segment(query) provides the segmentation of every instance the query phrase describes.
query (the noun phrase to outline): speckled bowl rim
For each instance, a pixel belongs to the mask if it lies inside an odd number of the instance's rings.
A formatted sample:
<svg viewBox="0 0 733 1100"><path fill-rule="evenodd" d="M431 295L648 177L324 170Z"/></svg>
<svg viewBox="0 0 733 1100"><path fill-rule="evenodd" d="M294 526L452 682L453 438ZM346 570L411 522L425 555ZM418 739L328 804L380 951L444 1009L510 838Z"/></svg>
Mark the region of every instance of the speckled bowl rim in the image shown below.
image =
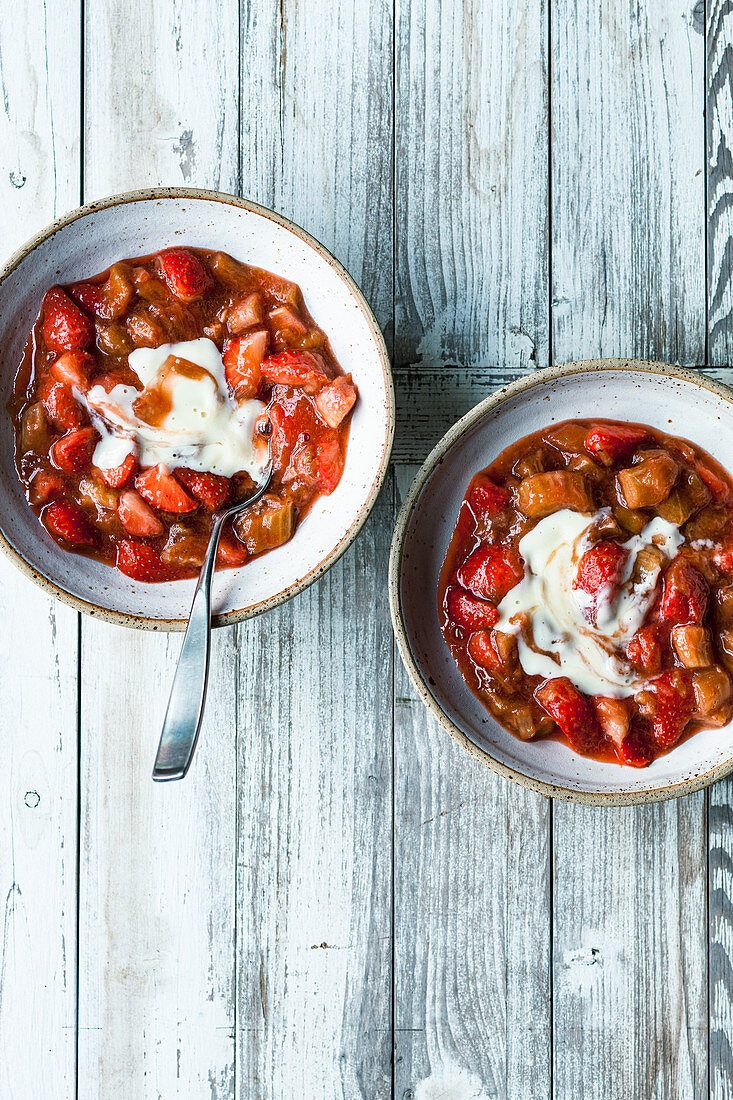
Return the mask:
<svg viewBox="0 0 733 1100"><path fill-rule="evenodd" d="M491 770L537 793L564 801L594 806L639 805L667 800L691 794L733 773L733 758L689 780L649 790L606 793L599 791L579 791L533 778L495 759L489 752L474 744L448 716L433 696L412 653L402 612L400 591L406 534L423 489L444 457L465 432L491 411L509 399L567 376L605 371L626 371L637 374L664 375L685 380L715 393L733 404L733 388L692 370L661 362L617 358L579 361L545 368L502 387L476 406L452 426L430 453L413 480L398 516L390 551L388 584L391 619L399 653L412 682L429 712L462 748Z"/></svg>
<svg viewBox="0 0 733 1100"><path fill-rule="evenodd" d="M213 617L212 626L227 626L256 616L277 607L306 589L330 569L346 551L359 533L374 505L387 475L395 432L395 395L389 356L382 332L365 297L353 278L339 261L317 240L304 229L284 216L249 200L220 191L180 187L160 187L127 191L87 203L55 220L30 238L0 267L0 285L36 247L73 222L90 214L128 203L171 199L208 200L238 207L263 217L292 232L315 251L333 268L355 300L375 340L383 373L387 399L386 433L381 443L382 457L377 474L356 519L330 553L303 577L281 592L246 609L236 609ZM152 618L107 609L70 593L45 574L33 568L11 544L0 529L0 550L26 576L46 592L77 610L107 622L138 629L169 632L185 630L187 618L170 619Z"/></svg>

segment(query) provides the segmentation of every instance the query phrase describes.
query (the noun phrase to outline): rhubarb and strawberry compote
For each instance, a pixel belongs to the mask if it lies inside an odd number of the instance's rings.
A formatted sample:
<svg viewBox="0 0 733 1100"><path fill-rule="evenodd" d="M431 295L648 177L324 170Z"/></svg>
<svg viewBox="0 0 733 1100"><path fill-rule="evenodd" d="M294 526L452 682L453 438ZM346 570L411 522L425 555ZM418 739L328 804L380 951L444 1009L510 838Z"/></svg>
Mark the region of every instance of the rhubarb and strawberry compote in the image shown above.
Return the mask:
<svg viewBox="0 0 733 1100"><path fill-rule="evenodd" d="M17 469L31 508L58 545L104 562L141 581L165 581L194 575L202 563L210 531L212 513L250 493L268 458L264 435L268 434L275 472L266 495L222 530L217 567L236 566L291 539L297 524L318 496L334 492L344 469L350 414L358 395L351 377L340 370L326 337L309 315L298 285L221 253L201 249L171 248L152 256L118 262L97 277L47 290L18 371L9 410L14 421Z"/></svg>
<svg viewBox="0 0 733 1100"><path fill-rule="evenodd" d="M696 445L644 425L607 421L571 420L529 435L505 450L470 482L441 573L438 602L443 635L466 683L503 725L522 740L549 736L566 742L577 753L642 768L697 728L725 726L733 714L733 479L713 458Z"/></svg>

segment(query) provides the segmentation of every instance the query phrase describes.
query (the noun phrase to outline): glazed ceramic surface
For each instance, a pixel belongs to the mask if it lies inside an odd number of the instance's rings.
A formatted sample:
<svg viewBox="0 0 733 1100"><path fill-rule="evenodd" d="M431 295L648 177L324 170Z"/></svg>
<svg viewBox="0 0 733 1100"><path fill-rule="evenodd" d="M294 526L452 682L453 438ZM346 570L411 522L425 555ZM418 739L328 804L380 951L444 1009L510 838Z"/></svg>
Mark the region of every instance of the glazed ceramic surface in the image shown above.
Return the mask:
<svg viewBox="0 0 733 1100"><path fill-rule="evenodd" d="M440 569L471 475L491 463L504 448L526 434L565 419L600 417L643 422L703 446L729 470L733 470L733 390L702 376L661 364L616 360L605 360L549 368L498 391L455 425L433 451L412 485L398 521L390 562L390 601L396 636L405 665L428 708L468 751L496 770L543 793L570 800L604 804L660 800L692 791L733 771L733 726L697 733L640 770L581 757L562 743L548 739L524 743L503 728L470 691L448 651L440 631L436 595Z"/></svg>
<svg viewBox="0 0 733 1100"><path fill-rule="evenodd" d="M394 402L388 357L380 330L359 289L338 262L306 233L269 211L238 199L212 192L163 190L130 193L81 208L41 233L11 258L0 274L1 403L4 411L25 343L48 285L80 279L103 270L117 259L146 255L170 246L187 245L226 251L241 261L267 269L300 284L308 310L327 335L343 371L352 373L360 395L352 417L345 471L336 492L318 500L289 543L240 568L216 573L212 600L217 625L246 618L291 597L322 574L350 544L369 513L385 475L393 438ZM14 467L12 430L9 416L3 415L0 436L0 532L3 550L39 584L83 610L128 625L154 629L183 629L196 583L192 580L147 585L130 579L110 567L60 549L45 532L27 506Z"/></svg>

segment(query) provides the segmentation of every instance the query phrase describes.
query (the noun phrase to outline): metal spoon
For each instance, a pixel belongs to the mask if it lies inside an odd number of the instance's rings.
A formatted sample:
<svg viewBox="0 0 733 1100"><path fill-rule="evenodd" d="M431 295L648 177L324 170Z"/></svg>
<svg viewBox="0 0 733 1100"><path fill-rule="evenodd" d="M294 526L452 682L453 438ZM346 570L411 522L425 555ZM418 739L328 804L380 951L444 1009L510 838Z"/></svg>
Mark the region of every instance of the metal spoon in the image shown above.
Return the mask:
<svg viewBox="0 0 733 1100"><path fill-rule="evenodd" d="M184 777L192 760L205 706L210 650L211 616L211 585L220 535L224 522L257 502L264 495L272 476L272 459L270 458L258 482L249 497L215 513L205 557L200 572L189 616L189 620L172 686L152 775L154 781L178 780Z"/></svg>

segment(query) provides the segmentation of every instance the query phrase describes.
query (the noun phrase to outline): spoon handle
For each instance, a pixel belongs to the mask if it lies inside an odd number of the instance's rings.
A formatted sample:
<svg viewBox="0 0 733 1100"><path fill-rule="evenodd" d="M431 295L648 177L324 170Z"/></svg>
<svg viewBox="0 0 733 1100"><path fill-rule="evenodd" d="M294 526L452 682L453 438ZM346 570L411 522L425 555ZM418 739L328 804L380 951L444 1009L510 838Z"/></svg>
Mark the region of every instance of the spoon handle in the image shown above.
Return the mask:
<svg viewBox="0 0 733 1100"><path fill-rule="evenodd" d="M191 762L204 711L209 667L211 623L211 584L221 530L225 517L219 516L214 519L204 561L200 573L170 695L152 776L155 781L183 779Z"/></svg>

